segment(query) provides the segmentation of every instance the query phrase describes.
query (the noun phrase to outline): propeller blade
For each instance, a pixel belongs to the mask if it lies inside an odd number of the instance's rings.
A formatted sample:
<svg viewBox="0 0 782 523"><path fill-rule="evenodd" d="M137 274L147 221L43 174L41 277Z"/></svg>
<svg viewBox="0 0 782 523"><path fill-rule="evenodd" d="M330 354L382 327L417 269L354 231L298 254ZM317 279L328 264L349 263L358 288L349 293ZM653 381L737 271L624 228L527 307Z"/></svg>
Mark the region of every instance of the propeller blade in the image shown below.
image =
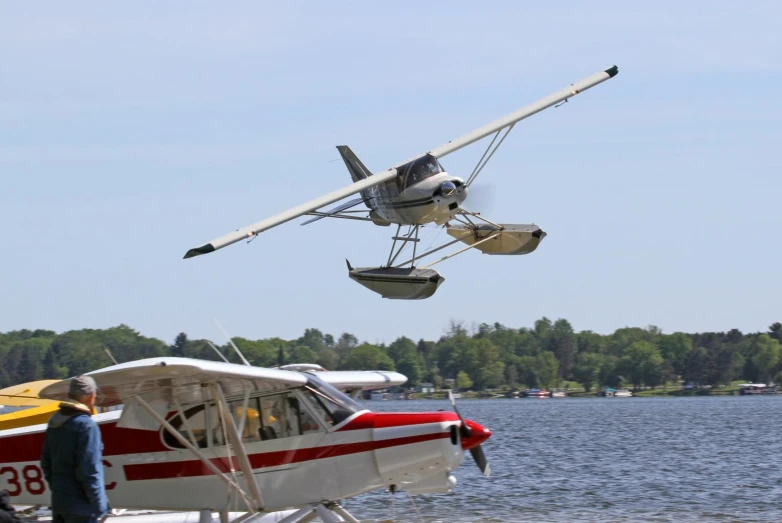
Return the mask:
<svg viewBox="0 0 782 523"><path fill-rule="evenodd" d="M486 457L484 453L481 444L477 446L472 448L471 447L470 452L473 458L485 477L489 477L491 473L491 468L487 461Z"/></svg>
<svg viewBox="0 0 782 523"><path fill-rule="evenodd" d="M484 182L476 183L470 185L468 194L465 203L468 208L485 214L491 212L494 206L496 194L496 187L494 183Z"/></svg>
<svg viewBox="0 0 782 523"><path fill-rule="evenodd" d="M451 390L449 388L448 393L448 397L454 411L460 419L461 423L461 432L463 438L469 438L472 434L472 430L466 423L464 419L456 406L455 398L454 398Z"/></svg>

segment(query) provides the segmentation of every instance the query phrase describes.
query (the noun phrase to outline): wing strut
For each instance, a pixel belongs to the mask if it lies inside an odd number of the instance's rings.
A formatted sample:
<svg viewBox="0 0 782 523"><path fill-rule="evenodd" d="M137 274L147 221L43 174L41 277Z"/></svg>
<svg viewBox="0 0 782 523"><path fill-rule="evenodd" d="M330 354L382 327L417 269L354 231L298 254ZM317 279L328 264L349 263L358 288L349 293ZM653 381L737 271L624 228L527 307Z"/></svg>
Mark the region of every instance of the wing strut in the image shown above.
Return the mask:
<svg viewBox="0 0 782 523"><path fill-rule="evenodd" d="M221 387L218 383L213 383L211 387L219 408L218 410L226 427L227 436L235 452L246 481L257 507L263 510L264 503L262 495L254 476L250 462L244 446L230 411Z"/></svg>
<svg viewBox="0 0 782 523"><path fill-rule="evenodd" d="M503 129L498 130L494 137L476 166L468 179L465 183L466 188L470 186L470 185L480 173L492 157L493 155L503 142L515 125L515 122L509 126L497 145L492 150L491 148L502 130ZM491 150L491 152L486 159L486 155Z"/></svg>
<svg viewBox="0 0 782 523"><path fill-rule="evenodd" d="M242 497L251 512L263 511L263 506L253 502L249 495L234 481L228 476L222 472L197 448L142 398L136 395L135 399L142 408L159 423L181 444L201 460L208 469ZM250 483L254 476L248 477L248 484Z"/></svg>

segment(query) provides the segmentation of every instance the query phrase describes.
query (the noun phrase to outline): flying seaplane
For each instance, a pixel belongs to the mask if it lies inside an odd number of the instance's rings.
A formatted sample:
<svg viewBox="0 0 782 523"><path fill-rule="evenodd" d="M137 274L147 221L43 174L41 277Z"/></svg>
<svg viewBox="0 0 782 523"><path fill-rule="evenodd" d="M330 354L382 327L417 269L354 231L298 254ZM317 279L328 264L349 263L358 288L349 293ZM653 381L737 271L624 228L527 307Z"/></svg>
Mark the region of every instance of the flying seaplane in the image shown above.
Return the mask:
<svg viewBox="0 0 782 523"><path fill-rule="evenodd" d="M171 511L198 515L200 523L282 522L301 523L319 517L326 523L359 521L340 505L340 501L375 489L404 490L413 495L451 492L457 480L450 474L461 462L468 449L485 476L491 472L481 445L492 433L476 422L462 419L452 399L453 410L422 413L373 413L337 388L375 387L381 382L396 382L401 374L376 372L340 372L268 368L184 358L162 357L118 364L89 373L100 387L97 408L123 407L94 415L102 434L106 488L113 508ZM50 495L39 464L46 426L42 424L0 431L0 488L8 490L15 504L48 506ZM69 378L46 386L38 393L42 399L66 400ZM152 521L175 521L158 517Z"/></svg>
<svg viewBox="0 0 782 523"><path fill-rule="evenodd" d="M354 183L343 188L222 236L187 251L185 259L212 252L242 240L251 240L264 231L302 216L314 216L303 225L325 218L335 218L368 221L380 226L397 225L390 253L385 264L378 267L355 268L347 263L350 278L388 299L424 299L433 295L445 279L431 266L473 248L490 255L521 255L533 252L547 234L536 224L499 224L463 207L471 185L518 122L543 110L566 102L572 97L615 76L618 72L617 65L594 74L518 110L435 148L401 162L386 170L372 173L348 146L337 147ZM448 173L439 161L443 157L491 135L491 141L467 180ZM416 252L420 228L428 223L444 227L453 240L421 253ZM417 261L458 242L463 242L468 246L423 266L416 266ZM412 244L412 258L402 262L396 262L407 244ZM360 196L327 210L322 208L356 194ZM402 227L407 227L407 232L402 234ZM366 209L356 210L362 204Z"/></svg>

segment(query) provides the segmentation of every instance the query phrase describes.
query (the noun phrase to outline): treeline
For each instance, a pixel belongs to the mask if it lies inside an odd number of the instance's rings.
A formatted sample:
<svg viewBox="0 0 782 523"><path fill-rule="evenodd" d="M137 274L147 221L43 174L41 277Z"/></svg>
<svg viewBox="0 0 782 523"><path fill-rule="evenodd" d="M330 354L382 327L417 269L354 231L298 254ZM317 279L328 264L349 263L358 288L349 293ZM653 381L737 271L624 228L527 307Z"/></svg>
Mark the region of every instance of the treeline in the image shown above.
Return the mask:
<svg viewBox="0 0 782 523"><path fill-rule="evenodd" d="M411 385L427 382L440 387L447 385L480 390L502 387L557 387L568 381L578 382L588 391L599 386L655 387L675 381L691 382L696 386L725 384L737 379L756 382L782 381L782 323L774 323L766 333L743 333L736 329L725 332L663 334L657 326L620 328L612 334L603 335L588 331L575 332L567 319L552 321L544 317L531 328L511 328L498 324L482 324L470 332L463 324L453 323L438 341L412 340L403 336L388 344L361 343L354 335L345 332L336 338L317 329L307 329L300 338L293 340L277 338L255 340L232 338L251 364L268 367L289 363L317 363L330 370L396 370L408 376ZM106 349L120 362L165 355L220 360L212 344L230 360L239 363L238 357L227 344L214 344L208 340L193 340L182 332L170 343L143 336L125 324L104 330L86 329L57 333L47 330L22 330L0 333L0 387L24 382L72 376L111 365Z"/></svg>

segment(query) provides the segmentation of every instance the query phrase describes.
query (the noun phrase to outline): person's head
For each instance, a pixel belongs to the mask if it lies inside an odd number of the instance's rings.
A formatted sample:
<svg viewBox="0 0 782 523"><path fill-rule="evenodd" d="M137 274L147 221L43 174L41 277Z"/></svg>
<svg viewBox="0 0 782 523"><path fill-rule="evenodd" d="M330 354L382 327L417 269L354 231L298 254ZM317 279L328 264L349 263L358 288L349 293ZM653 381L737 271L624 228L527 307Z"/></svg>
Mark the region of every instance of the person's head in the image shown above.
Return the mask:
<svg viewBox="0 0 782 523"><path fill-rule="evenodd" d="M76 377L71 380L69 388L68 397L85 405L94 410L97 388L96 381L91 377L82 375Z"/></svg>

